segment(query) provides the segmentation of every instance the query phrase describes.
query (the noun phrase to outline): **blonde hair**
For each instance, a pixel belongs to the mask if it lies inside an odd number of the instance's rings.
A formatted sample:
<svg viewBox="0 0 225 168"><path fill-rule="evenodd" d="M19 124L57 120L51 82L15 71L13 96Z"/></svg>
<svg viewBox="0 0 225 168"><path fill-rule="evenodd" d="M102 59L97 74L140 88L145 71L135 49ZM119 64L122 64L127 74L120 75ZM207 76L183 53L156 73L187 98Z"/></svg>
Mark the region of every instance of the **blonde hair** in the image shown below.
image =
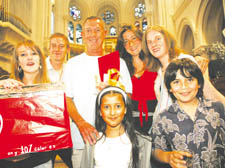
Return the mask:
<svg viewBox="0 0 225 168"><path fill-rule="evenodd" d="M164 38L167 48L168 46L169 57L169 61L170 61L179 56L179 54L183 52L177 45L177 43L174 37L164 28L160 26L152 26L147 29L145 33L142 41L142 45L144 53L149 57L150 62L148 68L149 69L152 71L158 71L161 65L160 61L151 54L148 48L147 41L147 34L151 31L153 30L158 32L162 34Z"/></svg>
<svg viewBox="0 0 225 168"><path fill-rule="evenodd" d="M19 42L16 46L14 50L13 56L12 58L11 69L11 73L10 78L17 80L22 82L23 81L24 73L20 66L19 65L18 52L18 48L22 46L28 47L29 48L33 51L39 55L40 59L40 65L39 72L35 79L34 84L41 83L49 83L50 81L47 75L47 70L45 61L45 57L38 46L34 44L35 43L31 40L24 40L26 41ZM19 70L20 69L22 70Z"/></svg>

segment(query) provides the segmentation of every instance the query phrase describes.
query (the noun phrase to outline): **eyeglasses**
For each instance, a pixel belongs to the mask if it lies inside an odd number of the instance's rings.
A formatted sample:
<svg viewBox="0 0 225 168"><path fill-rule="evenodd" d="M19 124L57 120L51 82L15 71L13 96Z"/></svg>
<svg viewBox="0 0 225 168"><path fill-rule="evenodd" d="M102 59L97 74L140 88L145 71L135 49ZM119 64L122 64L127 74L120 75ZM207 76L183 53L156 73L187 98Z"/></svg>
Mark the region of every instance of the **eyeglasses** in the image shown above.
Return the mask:
<svg viewBox="0 0 225 168"><path fill-rule="evenodd" d="M125 45L127 45L131 43L131 42L134 43L137 41L137 38L138 37L134 36L129 40L124 40L123 43Z"/></svg>

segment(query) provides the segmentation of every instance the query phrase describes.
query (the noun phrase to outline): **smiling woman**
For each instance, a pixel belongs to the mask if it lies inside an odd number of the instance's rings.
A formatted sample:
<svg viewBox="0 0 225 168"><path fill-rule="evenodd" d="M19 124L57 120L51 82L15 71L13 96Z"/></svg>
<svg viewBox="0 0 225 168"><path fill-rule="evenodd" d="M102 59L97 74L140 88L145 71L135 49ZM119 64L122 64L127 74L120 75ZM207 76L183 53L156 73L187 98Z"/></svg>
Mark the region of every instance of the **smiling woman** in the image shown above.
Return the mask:
<svg viewBox="0 0 225 168"><path fill-rule="evenodd" d="M139 30L134 29L131 25L124 25L119 35L116 48L120 52L120 57L124 59L128 67L131 76L133 89L132 98L132 103L134 107L133 112L132 111L135 124L135 129L144 134L148 134L148 130L151 128L152 122L152 117L157 103L156 96L154 90L154 82L157 76L157 72L151 72L148 67L149 63L150 65L149 59L142 50L142 39L143 33Z"/></svg>
<svg viewBox="0 0 225 168"><path fill-rule="evenodd" d="M46 70L45 59L40 49L37 45L35 45L33 41L29 40L28 40L17 44L16 48L15 49L12 61L11 74L11 78L20 81L26 85L29 84L44 83L48 83L49 81Z"/></svg>
<svg viewBox="0 0 225 168"><path fill-rule="evenodd" d="M48 80L47 74L44 55L42 53L40 49L37 45L35 45L33 41L29 40L27 40L17 44L16 48L15 46L14 54L12 58L11 69L11 74L10 79L2 80L0 80L0 87L2 87L9 90L15 88L20 88L25 85L31 85L41 83L49 83L49 78ZM26 155L17 163L12 162L13 168L16 164L21 165L18 167L31 167L38 166L36 165L43 166L44 164L48 164L52 163L46 161L50 160L50 153L46 152L42 153L35 153ZM0 167L4 167L4 161L6 160L2 160L2 162L0 162ZM11 163L7 161L6 163L7 167ZM46 163L43 162L48 162Z"/></svg>
<svg viewBox="0 0 225 168"><path fill-rule="evenodd" d="M47 74L44 55L42 53L40 49L37 45L35 45L33 41L29 40L27 40L17 44L16 48L15 46L14 54L12 58L10 79L2 80L0 82L0 86L4 87L9 88L19 87L24 85L28 85L40 83L49 83L49 78L48 80Z"/></svg>

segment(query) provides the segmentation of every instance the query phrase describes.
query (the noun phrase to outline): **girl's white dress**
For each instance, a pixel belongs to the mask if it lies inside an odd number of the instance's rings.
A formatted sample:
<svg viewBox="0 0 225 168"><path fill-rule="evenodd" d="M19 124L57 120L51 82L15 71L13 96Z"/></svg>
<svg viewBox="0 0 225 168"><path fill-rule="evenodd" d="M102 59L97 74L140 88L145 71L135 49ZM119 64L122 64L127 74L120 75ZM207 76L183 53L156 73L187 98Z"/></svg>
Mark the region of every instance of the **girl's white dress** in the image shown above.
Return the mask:
<svg viewBox="0 0 225 168"><path fill-rule="evenodd" d="M96 143L94 151L94 156L95 168L128 168L131 160L131 154L132 146L127 134L123 133L121 136L113 138L103 137Z"/></svg>

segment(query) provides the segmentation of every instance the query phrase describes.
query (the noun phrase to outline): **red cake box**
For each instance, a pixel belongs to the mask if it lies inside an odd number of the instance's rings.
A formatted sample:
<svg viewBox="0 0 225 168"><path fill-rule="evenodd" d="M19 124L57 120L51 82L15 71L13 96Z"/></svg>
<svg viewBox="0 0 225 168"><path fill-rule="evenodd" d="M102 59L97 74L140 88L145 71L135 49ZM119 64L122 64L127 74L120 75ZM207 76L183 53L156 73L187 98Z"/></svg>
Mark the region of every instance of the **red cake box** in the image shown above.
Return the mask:
<svg viewBox="0 0 225 168"><path fill-rule="evenodd" d="M2 159L17 156L28 153L48 151L67 148L72 148L72 143L70 131L70 124L69 117L66 106L65 95L62 85L42 84L43 85L26 86L21 90L12 91L6 93L7 90L1 89L0 94L0 148L1 150L0 155L0 159Z"/></svg>

